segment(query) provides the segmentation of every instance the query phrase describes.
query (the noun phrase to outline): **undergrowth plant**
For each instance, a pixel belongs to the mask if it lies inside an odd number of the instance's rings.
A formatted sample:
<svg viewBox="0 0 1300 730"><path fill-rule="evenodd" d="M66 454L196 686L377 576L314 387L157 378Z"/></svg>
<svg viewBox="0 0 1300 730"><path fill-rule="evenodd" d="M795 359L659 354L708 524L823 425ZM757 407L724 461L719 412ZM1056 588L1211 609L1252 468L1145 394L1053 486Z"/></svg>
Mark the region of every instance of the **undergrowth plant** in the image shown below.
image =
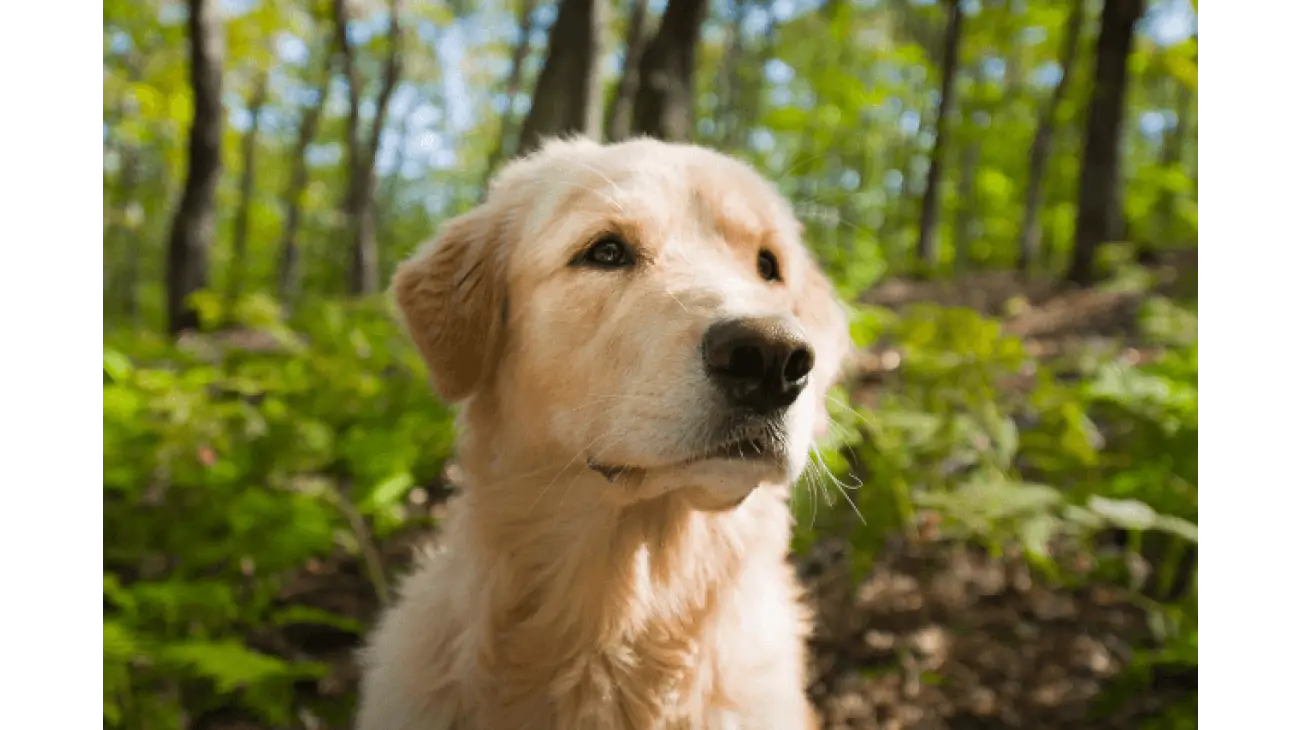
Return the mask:
<svg viewBox="0 0 1300 730"><path fill-rule="evenodd" d="M274 726L291 721L294 683L320 678L327 668L310 661L275 654L248 642L260 629L287 624L322 624L359 632L356 620L279 601L287 576L307 563L343 552L361 555L378 600L386 599L387 584L375 544L405 524L402 506L411 486L434 482L454 443L451 414L432 397L421 363L388 310L376 304L345 305L326 303L307 307L289 324L270 300L255 297L240 304L236 334L258 334L255 348L215 336L194 338L174 346L144 334L106 335L104 370L105 569L104 574L104 712L106 727L179 727L203 713L235 702ZM200 299L208 323L225 319L213 299Z"/></svg>
<svg viewBox="0 0 1300 730"><path fill-rule="evenodd" d="M843 391L831 398L835 437L825 444L796 498L797 550L831 533L847 537L855 574L864 574L889 536L902 533L915 541L923 524L936 520L942 537L977 541L995 554L1014 548L1050 580L1067 583L1098 578L1115 582L1148 614L1157 643L1140 649L1119 687L1124 692L1141 691L1160 667L1196 667L1197 409L1196 319L1194 309L1154 297L1141 311L1142 340L1156 354L1141 364L1127 360L1121 346L1042 363L1027 354L1024 341L1005 332L999 322L965 309L915 305L898 314L876 309L859 310L852 330L859 346L873 345L895 361L858 405ZM1187 708L1175 708L1155 726L1181 727ZM1066 556L1089 556L1083 568ZM828 498L837 508L816 510Z"/></svg>

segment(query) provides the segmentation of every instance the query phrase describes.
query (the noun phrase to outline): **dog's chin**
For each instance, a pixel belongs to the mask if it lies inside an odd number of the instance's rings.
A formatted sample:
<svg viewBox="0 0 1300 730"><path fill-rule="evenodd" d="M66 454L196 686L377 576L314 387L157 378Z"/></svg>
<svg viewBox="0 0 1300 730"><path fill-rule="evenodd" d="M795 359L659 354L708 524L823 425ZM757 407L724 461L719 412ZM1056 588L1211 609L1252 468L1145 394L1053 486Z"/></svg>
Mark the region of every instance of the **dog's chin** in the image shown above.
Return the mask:
<svg viewBox="0 0 1300 730"><path fill-rule="evenodd" d="M759 485L792 482L797 476L797 469L789 455L771 443L754 440L743 440L728 443L685 458L652 466L610 466L588 460L588 468L606 478L613 487L614 499L621 502L632 502L650 499L672 492L678 492L688 497L693 504L701 509L716 510L730 509L740 505Z"/></svg>
<svg viewBox="0 0 1300 730"><path fill-rule="evenodd" d="M664 475L665 483L680 483L682 492L696 508L711 510L724 510L740 506L756 488L765 484L775 484L790 481L788 462L783 458L739 459L720 457L691 462Z"/></svg>

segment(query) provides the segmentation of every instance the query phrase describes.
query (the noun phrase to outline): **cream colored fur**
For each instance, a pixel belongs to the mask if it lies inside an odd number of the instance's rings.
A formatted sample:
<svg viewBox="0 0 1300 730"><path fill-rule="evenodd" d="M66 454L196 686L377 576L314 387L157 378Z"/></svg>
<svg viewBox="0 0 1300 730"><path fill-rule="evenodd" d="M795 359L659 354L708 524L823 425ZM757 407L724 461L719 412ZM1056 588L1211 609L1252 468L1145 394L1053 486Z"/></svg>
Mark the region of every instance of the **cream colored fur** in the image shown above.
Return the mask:
<svg viewBox="0 0 1300 730"><path fill-rule="evenodd" d="M816 725L805 694L804 641L809 623L787 555L790 526L788 490L806 464L814 430L825 423L824 398L849 347L845 315L800 239L800 226L774 188L744 164L706 149L643 139L607 146L580 140L555 140L500 172L482 206L446 224L437 239L399 268L393 289L412 336L428 363L436 391L461 407L459 461L465 476L462 492L449 503L439 553L420 559L368 642L358 730L666 730L673 728L800 730ZM718 403L699 361L703 329L721 316L793 314L816 350L812 384L789 410L781 427L792 456L787 464L683 460L702 449L706 422ZM603 233L617 233L645 259L635 272L591 271L568 264ZM755 272L755 258L764 247L779 258L783 281L766 283ZM612 482L587 466L589 460L644 468Z"/></svg>

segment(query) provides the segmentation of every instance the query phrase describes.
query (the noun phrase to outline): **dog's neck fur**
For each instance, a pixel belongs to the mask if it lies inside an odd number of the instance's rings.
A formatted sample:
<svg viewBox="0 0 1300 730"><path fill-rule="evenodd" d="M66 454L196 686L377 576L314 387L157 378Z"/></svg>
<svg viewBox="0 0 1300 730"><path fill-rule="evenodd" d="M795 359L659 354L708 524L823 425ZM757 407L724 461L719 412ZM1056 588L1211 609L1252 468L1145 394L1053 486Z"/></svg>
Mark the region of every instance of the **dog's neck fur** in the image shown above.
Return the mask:
<svg viewBox="0 0 1300 730"><path fill-rule="evenodd" d="M699 643L718 604L739 581L747 561L783 561L786 541L774 537L790 532L785 488L764 485L735 510L709 511L698 510L685 493L673 492L643 502L620 504L607 498L619 486L587 468L581 456L568 464L554 464L554 454L535 454L532 467L521 467L519 450L492 437L480 439L471 421L459 455L465 475L465 493L450 507L448 540L472 540L475 565L465 575L481 598L477 646L484 672L496 687L522 689L539 680L570 682L575 686L603 686L622 693L630 688L644 697L630 705L657 704L684 678L686 667L710 666L696 655L709 649ZM492 454L503 448L511 448L513 474L500 474ZM504 708L511 698L495 698Z"/></svg>

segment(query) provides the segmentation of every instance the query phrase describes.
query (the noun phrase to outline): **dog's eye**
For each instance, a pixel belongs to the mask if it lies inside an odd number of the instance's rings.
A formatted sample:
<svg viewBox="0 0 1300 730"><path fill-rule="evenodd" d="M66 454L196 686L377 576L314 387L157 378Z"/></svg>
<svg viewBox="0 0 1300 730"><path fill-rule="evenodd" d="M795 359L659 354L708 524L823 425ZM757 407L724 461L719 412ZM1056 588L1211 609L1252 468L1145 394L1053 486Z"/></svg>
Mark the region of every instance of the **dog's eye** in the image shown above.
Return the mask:
<svg viewBox="0 0 1300 730"><path fill-rule="evenodd" d="M759 253L757 267L760 277L766 281L780 281L781 277L779 267L775 256L769 251L764 250Z"/></svg>
<svg viewBox="0 0 1300 730"><path fill-rule="evenodd" d="M603 268L624 268L632 266L635 262L635 258L628 244L619 237L614 235L606 235L589 247L580 259L581 263Z"/></svg>

